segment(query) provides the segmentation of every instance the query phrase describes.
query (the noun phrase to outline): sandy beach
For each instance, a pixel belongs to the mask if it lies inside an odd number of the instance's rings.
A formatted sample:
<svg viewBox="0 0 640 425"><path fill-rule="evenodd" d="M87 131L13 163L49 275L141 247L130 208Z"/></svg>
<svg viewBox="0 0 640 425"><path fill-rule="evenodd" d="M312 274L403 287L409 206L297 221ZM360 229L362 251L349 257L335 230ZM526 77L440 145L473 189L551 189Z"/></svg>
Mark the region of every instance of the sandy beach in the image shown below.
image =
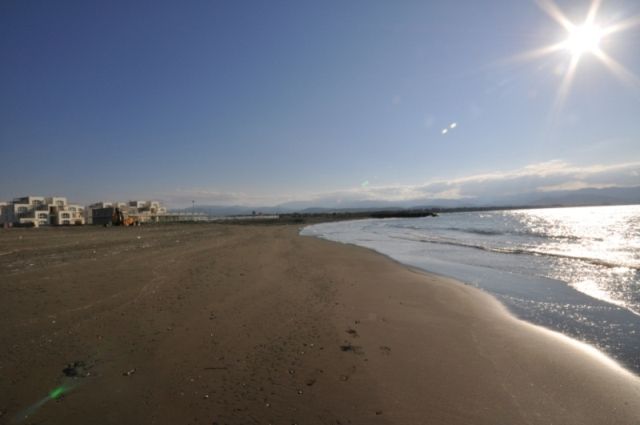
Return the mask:
<svg viewBox="0 0 640 425"><path fill-rule="evenodd" d="M636 424L640 419L640 380L597 353L569 339L515 319L490 295L452 280L410 269L367 249L299 236L299 225L256 226L203 224L109 229L97 227L34 229L14 229L0 232L0 307L3 323L0 339L0 423L33 424L616 424Z"/></svg>

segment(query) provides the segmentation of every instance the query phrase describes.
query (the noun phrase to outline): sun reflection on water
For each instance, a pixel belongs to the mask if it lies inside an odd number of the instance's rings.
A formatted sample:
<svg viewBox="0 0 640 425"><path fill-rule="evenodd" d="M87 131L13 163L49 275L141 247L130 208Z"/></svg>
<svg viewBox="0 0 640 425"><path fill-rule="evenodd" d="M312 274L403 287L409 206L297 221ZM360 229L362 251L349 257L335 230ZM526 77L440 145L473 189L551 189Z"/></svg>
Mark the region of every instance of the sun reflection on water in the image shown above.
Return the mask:
<svg viewBox="0 0 640 425"><path fill-rule="evenodd" d="M640 314L640 303L637 296L640 291L637 277L640 270L640 207L606 207L608 214L603 214L603 207L523 210L512 213L530 234L541 236L540 241L530 240L528 248L533 252L554 257L558 267L554 267L549 277L568 282L576 289L595 298L628 308L636 314Z"/></svg>

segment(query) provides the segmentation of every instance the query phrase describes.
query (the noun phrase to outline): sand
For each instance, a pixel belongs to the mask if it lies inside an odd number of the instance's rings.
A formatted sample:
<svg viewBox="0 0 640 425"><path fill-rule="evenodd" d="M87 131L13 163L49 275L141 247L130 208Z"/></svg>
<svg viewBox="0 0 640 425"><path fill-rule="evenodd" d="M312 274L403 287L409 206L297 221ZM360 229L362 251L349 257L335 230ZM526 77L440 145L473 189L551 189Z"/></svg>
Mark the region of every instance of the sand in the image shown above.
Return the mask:
<svg viewBox="0 0 640 425"><path fill-rule="evenodd" d="M299 236L297 226L242 226L205 224L133 228L12 229L0 232L0 309L3 321L0 337L0 423L51 424L592 424L634 424L640 419L640 380L602 356L553 333L514 319L493 297L452 280L412 270L370 250ZM61 386L65 389L58 398L48 397L49 392Z"/></svg>

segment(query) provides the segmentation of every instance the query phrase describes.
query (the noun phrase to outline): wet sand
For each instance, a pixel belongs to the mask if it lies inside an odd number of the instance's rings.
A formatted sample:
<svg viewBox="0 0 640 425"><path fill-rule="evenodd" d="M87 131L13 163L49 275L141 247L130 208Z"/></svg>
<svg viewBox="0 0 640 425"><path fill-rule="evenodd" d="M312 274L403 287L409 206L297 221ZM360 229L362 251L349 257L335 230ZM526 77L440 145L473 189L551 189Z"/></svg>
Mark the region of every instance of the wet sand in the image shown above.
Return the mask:
<svg viewBox="0 0 640 425"><path fill-rule="evenodd" d="M443 278L411 270L366 249L298 236L297 226L177 225L160 227L120 228L14 229L0 232L0 309L3 321L0 337L0 423L51 424L435 424L632 424L640 419L640 382L636 377L564 338L514 319L493 298L473 288ZM53 389L65 388L59 398L46 397Z"/></svg>

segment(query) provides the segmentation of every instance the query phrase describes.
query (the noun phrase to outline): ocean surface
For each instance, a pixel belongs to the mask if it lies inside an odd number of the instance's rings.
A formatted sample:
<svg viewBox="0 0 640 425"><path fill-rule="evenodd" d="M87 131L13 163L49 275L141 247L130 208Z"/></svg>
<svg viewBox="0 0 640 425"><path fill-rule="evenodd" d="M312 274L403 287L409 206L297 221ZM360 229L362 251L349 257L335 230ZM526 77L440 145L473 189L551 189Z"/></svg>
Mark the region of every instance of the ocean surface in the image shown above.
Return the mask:
<svg viewBox="0 0 640 425"><path fill-rule="evenodd" d="M403 219L375 219L319 224L304 228L300 233L345 243L350 243L373 249L406 264L454 278L487 291L504 303L516 316L596 346L640 376L640 206L607 206L480 212L448 213L435 217Z"/></svg>

